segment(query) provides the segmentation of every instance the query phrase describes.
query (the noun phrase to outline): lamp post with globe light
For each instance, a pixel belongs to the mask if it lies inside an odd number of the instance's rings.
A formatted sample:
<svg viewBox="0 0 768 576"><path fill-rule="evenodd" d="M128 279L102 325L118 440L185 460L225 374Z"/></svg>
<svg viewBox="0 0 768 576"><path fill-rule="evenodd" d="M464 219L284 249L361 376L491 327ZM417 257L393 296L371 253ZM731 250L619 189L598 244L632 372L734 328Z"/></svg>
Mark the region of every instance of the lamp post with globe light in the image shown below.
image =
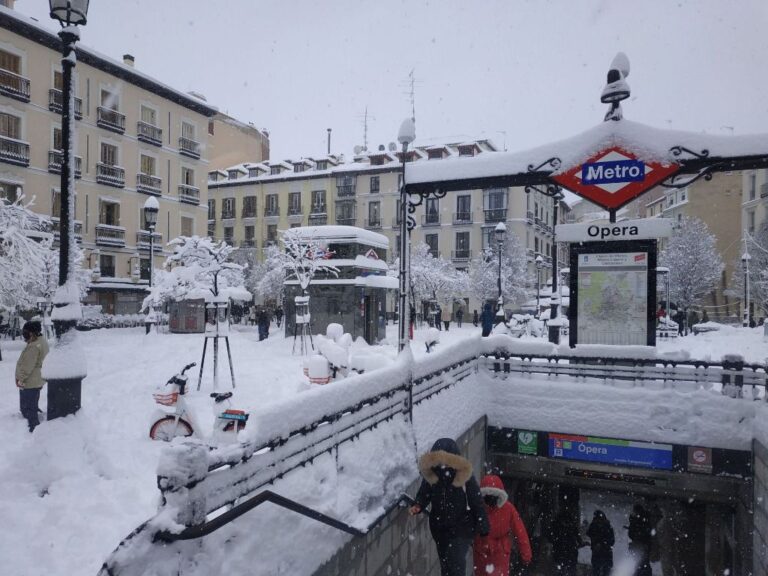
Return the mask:
<svg viewBox="0 0 768 576"><path fill-rule="evenodd" d="M154 233L159 211L159 204L156 198L150 196L145 202L143 207L145 223L149 234L149 248L150 252L149 261L149 288L151 289L153 285L154 251ZM152 325L156 322L156 317L154 307L150 305L145 322L145 333L150 334Z"/></svg>
<svg viewBox="0 0 768 576"><path fill-rule="evenodd" d="M535 318L539 319L540 313L540 276L541 270L543 266L543 258L540 253L535 259L535 264L537 272L537 296L536 303L537 301L536 309Z"/></svg>
<svg viewBox="0 0 768 576"><path fill-rule="evenodd" d="M402 184L400 190L400 213L399 274L399 333L398 350L402 351L408 344L408 325L410 313L407 300L408 284L407 276L408 268L408 251L407 207L408 201L406 191L405 172L408 147L415 139L415 123L413 118L407 118L402 123L398 135L398 141L402 146Z"/></svg>
<svg viewBox="0 0 768 576"><path fill-rule="evenodd" d="M86 25L89 0L50 0L50 17L59 21L62 27L58 34L62 41L62 153L60 199L60 223L61 237L59 251L59 286L53 298L54 309L51 316L58 342L44 362L43 375L48 384L48 399L47 416L49 420L75 413L80 409L82 381L87 373L84 355L77 345L75 327L82 314L79 299L79 292L75 279L74 192L75 171L73 149L75 140L73 80L73 70L76 64L75 46L80 36L78 25Z"/></svg>
<svg viewBox="0 0 768 576"><path fill-rule="evenodd" d="M502 257L503 245L506 233L506 227L503 222L499 222L495 228L494 233L497 244L498 262L498 285L497 318L497 322L502 322L505 320L505 316L503 302L502 279Z"/></svg>
<svg viewBox="0 0 768 576"><path fill-rule="evenodd" d="M742 267L744 275L744 298L743 321L743 327L748 327L750 324L750 304L749 275L749 262L751 257L745 247L745 251L741 257Z"/></svg>

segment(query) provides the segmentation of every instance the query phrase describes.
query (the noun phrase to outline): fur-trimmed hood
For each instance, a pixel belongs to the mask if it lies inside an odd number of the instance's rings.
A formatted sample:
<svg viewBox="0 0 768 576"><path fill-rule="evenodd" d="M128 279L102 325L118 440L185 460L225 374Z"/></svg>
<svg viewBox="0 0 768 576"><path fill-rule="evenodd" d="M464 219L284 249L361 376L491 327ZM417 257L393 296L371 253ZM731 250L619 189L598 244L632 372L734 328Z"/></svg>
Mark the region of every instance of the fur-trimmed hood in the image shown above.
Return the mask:
<svg viewBox="0 0 768 576"><path fill-rule="evenodd" d="M452 447L446 445L443 450L437 441L431 451L425 454L420 457L418 466L422 477L431 485L438 483L438 477L433 469L442 466L453 469L456 473L452 483L454 487L461 488L470 478L473 472L471 463L459 454L453 452ZM458 446L454 449L458 452Z"/></svg>
<svg viewBox="0 0 768 576"><path fill-rule="evenodd" d="M501 508L508 499L508 495L504 487L503 482L499 476L495 475L487 475L481 480L480 491L482 496L495 496L498 500L497 507Z"/></svg>

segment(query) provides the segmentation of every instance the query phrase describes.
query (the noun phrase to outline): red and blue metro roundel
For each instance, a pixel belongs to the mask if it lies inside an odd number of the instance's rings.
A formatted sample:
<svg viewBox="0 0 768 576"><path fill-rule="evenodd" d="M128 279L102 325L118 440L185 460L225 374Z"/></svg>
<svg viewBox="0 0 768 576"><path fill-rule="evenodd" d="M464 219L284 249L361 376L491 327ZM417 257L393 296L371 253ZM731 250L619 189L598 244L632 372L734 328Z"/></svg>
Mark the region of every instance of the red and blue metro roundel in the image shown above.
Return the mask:
<svg viewBox="0 0 768 576"><path fill-rule="evenodd" d="M619 147L612 147L596 154L583 163L562 174L553 176L553 179L565 188L583 197L608 210L616 210L642 194L679 170L677 163L664 164L640 160L634 154Z"/></svg>

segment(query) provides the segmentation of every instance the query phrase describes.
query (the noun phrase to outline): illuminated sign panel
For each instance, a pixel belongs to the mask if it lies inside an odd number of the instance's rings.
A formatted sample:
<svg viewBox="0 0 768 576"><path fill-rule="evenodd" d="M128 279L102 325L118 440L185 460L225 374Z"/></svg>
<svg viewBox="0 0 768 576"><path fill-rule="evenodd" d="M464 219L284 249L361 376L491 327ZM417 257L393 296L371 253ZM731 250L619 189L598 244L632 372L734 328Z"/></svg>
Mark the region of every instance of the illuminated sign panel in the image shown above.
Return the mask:
<svg viewBox="0 0 768 576"><path fill-rule="evenodd" d="M559 459L598 462L602 463L656 469L671 470L673 463L673 450L672 445L573 435L556 434L550 433L548 437L548 455L552 458Z"/></svg>

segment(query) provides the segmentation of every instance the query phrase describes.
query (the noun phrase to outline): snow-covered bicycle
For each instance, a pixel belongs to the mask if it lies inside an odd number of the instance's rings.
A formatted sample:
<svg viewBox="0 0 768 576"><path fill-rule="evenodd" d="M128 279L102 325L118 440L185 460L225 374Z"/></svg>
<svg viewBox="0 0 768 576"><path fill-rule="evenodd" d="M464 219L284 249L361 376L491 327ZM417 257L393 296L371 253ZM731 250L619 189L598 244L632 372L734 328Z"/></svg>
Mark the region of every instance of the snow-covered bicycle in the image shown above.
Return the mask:
<svg viewBox="0 0 768 576"><path fill-rule="evenodd" d="M197 364L193 362L185 366L181 371L170 378L165 385L172 387L167 391L153 393L153 397L156 403L162 406L175 408L173 412L161 410L153 417L149 435L152 440L170 441L176 437L202 436L196 419L185 399L188 376L186 372ZM235 441L238 432L244 429L249 416L245 411L228 408L222 411L220 405L225 402L228 404L233 392L221 393L214 392L209 395L214 401L214 426L213 437L214 441Z"/></svg>

